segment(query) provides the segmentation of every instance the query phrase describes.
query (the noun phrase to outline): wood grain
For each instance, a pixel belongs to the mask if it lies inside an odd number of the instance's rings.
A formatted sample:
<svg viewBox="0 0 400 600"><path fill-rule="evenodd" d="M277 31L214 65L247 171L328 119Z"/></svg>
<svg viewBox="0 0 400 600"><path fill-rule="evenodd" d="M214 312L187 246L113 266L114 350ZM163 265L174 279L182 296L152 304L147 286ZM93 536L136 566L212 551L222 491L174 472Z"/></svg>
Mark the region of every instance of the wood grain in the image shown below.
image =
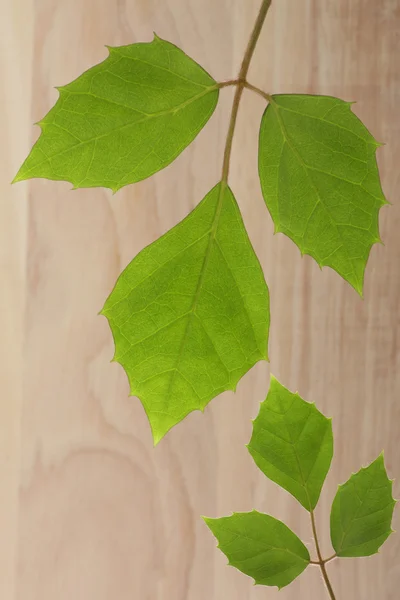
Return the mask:
<svg viewBox="0 0 400 600"><path fill-rule="evenodd" d="M269 92L322 93L358 101L354 108L377 139L387 144L377 152L384 191L393 205L381 210L380 226L385 246L373 246L367 271L364 301L331 270L320 268L282 235L273 236L273 227L261 195L257 174L257 134L264 101L247 91L241 106L233 151L231 183L270 288L272 317L270 344L271 365L259 364L239 383L237 394L226 393L212 402L203 415L194 412L154 449L141 402L128 396L128 383L120 365L110 362L114 347L105 317L96 316L121 270L143 248L183 218L218 180L233 89L222 90L220 106L205 130L174 164L150 179L124 189L113 196L109 190L87 189L72 192L68 183L39 180L9 185L40 131L31 125L45 115L59 96L53 86L64 85L107 56L106 46L151 40L153 31L179 45L219 80L235 77L260 0L2 0L0 9L1 125L1 305L0 494L0 599L5 600L206 600L327 599L318 569L311 568L278 595L276 588L253 587L251 580L228 566L199 515L218 516L256 508L285 520L314 551L307 513L286 493L264 479L243 446L250 438L251 423L268 388L269 368L288 387L296 389L334 419L335 457L317 513L324 553L329 554L328 512L337 485L384 449L390 476L400 477L400 217L398 207L400 147L400 68L398 62L400 35L400 4L398 0L274 0L248 79ZM328 567L338 600L396 600L400 586L399 536L393 535L376 557L332 562Z"/></svg>

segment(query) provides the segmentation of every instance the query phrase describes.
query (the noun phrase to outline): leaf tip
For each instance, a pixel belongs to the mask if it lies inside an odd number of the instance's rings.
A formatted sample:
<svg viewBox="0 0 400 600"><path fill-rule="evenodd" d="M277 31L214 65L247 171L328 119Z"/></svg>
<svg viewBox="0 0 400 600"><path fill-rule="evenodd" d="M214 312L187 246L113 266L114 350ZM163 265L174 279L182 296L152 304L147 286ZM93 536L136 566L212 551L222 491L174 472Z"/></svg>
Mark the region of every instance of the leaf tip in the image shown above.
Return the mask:
<svg viewBox="0 0 400 600"><path fill-rule="evenodd" d="M358 294L360 296L361 300L364 300L363 281L358 281L355 283L350 285L352 285L352 286Z"/></svg>
<svg viewBox="0 0 400 600"><path fill-rule="evenodd" d="M13 179L10 184L11 185L12 185L24 179L19 175L19 172L18 172Z"/></svg>
<svg viewBox="0 0 400 600"><path fill-rule="evenodd" d="M159 443L163 437L163 434L158 433L153 431L152 433L153 437L153 447L155 448ZM132 393L129 395L133 395Z"/></svg>
<svg viewBox="0 0 400 600"><path fill-rule="evenodd" d="M155 31L153 31L153 42L157 42L162 41L160 37L157 35Z"/></svg>
<svg viewBox="0 0 400 600"><path fill-rule="evenodd" d="M270 374L270 384L275 383L279 384L279 382L277 378L271 373Z"/></svg>

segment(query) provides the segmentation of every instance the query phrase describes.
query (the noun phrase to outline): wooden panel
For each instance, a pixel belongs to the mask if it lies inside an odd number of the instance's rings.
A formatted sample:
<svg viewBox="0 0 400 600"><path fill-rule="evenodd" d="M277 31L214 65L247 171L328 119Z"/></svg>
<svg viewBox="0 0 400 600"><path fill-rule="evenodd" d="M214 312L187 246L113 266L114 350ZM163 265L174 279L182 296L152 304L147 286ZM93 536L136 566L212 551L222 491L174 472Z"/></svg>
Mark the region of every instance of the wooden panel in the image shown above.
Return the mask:
<svg viewBox="0 0 400 600"><path fill-rule="evenodd" d="M5 600L129 600L133 598L167 600L323 599L327 597L317 568L311 568L284 591L253 586L251 580L229 567L199 515L217 516L255 508L285 520L315 552L307 513L290 496L263 478L244 447L250 436L251 422L267 392L269 371L334 418L335 457L317 513L324 554L330 553L328 525L329 509L337 485L384 449L390 476L400 475L400 312L400 219L397 202L400 179L400 70L397 59L400 28L399 0L274 0L248 79L269 92L323 93L358 101L354 108L378 140L388 144L377 152L384 191L394 206L381 210L381 231L385 246L373 246L367 271L364 301L330 269L322 270L282 235L273 236L273 227L261 195L257 174L257 136L264 100L248 92L243 97L234 144L231 183L270 287L272 318L270 345L271 364L258 364L240 383L236 394L227 393L212 402L203 415L194 412L154 449L141 402L128 396L127 378L118 363L109 364L114 350L106 319L97 315L117 277L134 255L183 218L219 179L233 89L222 90L220 106L207 127L175 163L152 178L113 194L108 190L88 189L71 192L70 183L39 180L8 186L39 130L30 125L44 116L59 96L54 87L67 83L107 56L106 46L150 40L153 32L177 44L221 81L235 76L261 0L69 0L3 0L1 8L1 115L3 138L1 149L1 292L0 557L0 597ZM334 561L328 567L338 599L395 600L400 586L399 536L392 536L379 555L367 559Z"/></svg>

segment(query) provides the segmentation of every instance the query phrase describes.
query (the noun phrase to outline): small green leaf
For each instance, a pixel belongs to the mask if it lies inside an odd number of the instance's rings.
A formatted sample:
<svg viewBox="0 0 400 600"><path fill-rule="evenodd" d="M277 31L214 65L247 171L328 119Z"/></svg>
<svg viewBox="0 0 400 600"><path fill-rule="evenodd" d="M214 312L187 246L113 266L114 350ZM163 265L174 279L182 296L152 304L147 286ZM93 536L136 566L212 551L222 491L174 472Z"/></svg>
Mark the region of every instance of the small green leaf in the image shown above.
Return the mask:
<svg viewBox="0 0 400 600"><path fill-rule="evenodd" d="M383 453L367 467L352 475L348 481L339 487L332 505L330 521L332 544L338 557L355 557L368 556L378 552L380 547L392 532L391 525L394 507L396 503L392 495L392 482L388 479L384 463Z"/></svg>
<svg viewBox="0 0 400 600"><path fill-rule="evenodd" d="M268 360L267 352L269 325L269 295L261 267L249 240L235 199L229 187L221 183L212 189L198 206L180 223L140 253L127 267L120 276L102 311L108 319L115 342L115 359L123 366L129 378L132 394L140 398L150 422L156 444L170 429L192 411L203 410L210 400L225 390L234 390L239 379L259 360Z"/></svg>
<svg viewBox="0 0 400 600"><path fill-rule="evenodd" d="M332 459L333 451L333 441L331 419L327 418L318 411L313 403L306 402L296 393L292 393L271 376L270 388L266 400L262 402L258 416L253 422L253 434L247 447L256 464L265 475L290 493L309 511L314 509L318 501L322 487Z"/></svg>
<svg viewBox="0 0 400 600"><path fill-rule="evenodd" d="M32 178L44 178L72 182L75 188L96 187L110 188L115 192L124 186L145 179L168 165L190 144L210 118L217 104L219 92L216 82L195 62L174 45L155 36L151 43L138 43L117 47L108 47L109 55L106 60L85 72L70 84L58 88L60 96L56 104L39 123L42 133L15 178L14 182Z"/></svg>
<svg viewBox="0 0 400 600"><path fill-rule="evenodd" d="M231 516L213 519L203 516L205 522L219 542L218 547L228 558L229 564L254 579L255 583L259 585L276 586L280 589L289 584L304 571L310 561L310 556L306 547L298 537L282 522L271 516L254 511L246 513L235 513Z"/></svg>
<svg viewBox="0 0 400 600"><path fill-rule="evenodd" d="M282 232L294 241L303 254L311 255L320 266L327 265L336 271L362 295L365 268L372 244L380 242L378 219L379 209L387 203L382 192L375 154L379 145L361 122L351 110L351 103L327 96L289 95L275 95L271 100L262 118L259 145L259 173L264 198L275 225L275 232Z"/></svg>

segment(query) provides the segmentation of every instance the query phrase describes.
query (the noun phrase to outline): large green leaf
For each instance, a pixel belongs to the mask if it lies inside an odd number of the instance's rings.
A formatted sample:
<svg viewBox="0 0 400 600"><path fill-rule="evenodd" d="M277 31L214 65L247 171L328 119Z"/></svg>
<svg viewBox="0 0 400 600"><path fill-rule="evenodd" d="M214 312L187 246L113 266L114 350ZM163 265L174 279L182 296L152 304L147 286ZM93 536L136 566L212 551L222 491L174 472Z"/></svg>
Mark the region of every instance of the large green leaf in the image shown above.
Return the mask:
<svg viewBox="0 0 400 600"><path fill-rule="evenodd" d="M259 145L259 173L264 198L275 225L275 232L282 232L292 239L304 254L310 254L321 267L326 265L334 269L362 295L365 268L372 244L379 242L378 215L380 207L387 203L381 189L375 153L379 145L361 122L351 111L351 103L327 96L289 95L274 95L262 118Z"/></svg>
<svg viewBox="0 0 400 600"><path fill-rule="evenodd" d="M333 451L333 441L331 419L327 418L318 411L313 403L306 402L296 393L292 393L271 376L270 388L265 401L261 403L259 414L253 422L253 432L248 449L258 467L266 476L289 492L309 511L314 509L318 501L322 487L332 459Z"/></svg>
<svg viewBox="0 0 400 600"><path fill-rule="evenodd" d="M287 585L303 572L310 562L310 556L308 550L298 537L282 522L270 516L254 510L248 513L235 513L231 516L214 519L203 517L206 523L218 541L218 547L228 558L229 564L255 580L255 584L272 586L276 586L280 589Z"/></svg>
<svg viewBox="0 0 400 600"><path fill-rule="evenodd" d="M392 531L391 524L395 502L392 495L392 483L387 476L382 453L376 460L367 467L352 475L348 481L339 487L332 505L330 521L332 545L339 557L355 557L368 556L378 552L379 548L389 536Z"/></svg>
<svg viewBox="0 0 400 600"><path fill-rule="evenodd" d="M194 139L213 113L218 100L218 87L215 81L195 62L174 45L155 36L151 43L139 43L118 47L109 47L109 56L101 63L88 70L70 84L58 88L60 96L56 104L39 123L42 133L15 178L14 182L31 178L41 178L70 181L75 188L94 187L105 187L116 191L122 187L149 177L172 162Z"/></svg>
<svg viewBox="0 0 400 600"><path fill-rule="evenodd" d="M132 393L141 399L151 425L155 444L161 439L167 431L193 410L203 410L210 400L225 390L233 390L241 377L258 361L267 358L269 322L269 296L262 270L247 235L235 198L227 185L222 182L213 188L189 216L162 237L146 248L132 261L120 276L102 311L108 319L115 341L115 359L123 366L129 378Z"/></svg>

